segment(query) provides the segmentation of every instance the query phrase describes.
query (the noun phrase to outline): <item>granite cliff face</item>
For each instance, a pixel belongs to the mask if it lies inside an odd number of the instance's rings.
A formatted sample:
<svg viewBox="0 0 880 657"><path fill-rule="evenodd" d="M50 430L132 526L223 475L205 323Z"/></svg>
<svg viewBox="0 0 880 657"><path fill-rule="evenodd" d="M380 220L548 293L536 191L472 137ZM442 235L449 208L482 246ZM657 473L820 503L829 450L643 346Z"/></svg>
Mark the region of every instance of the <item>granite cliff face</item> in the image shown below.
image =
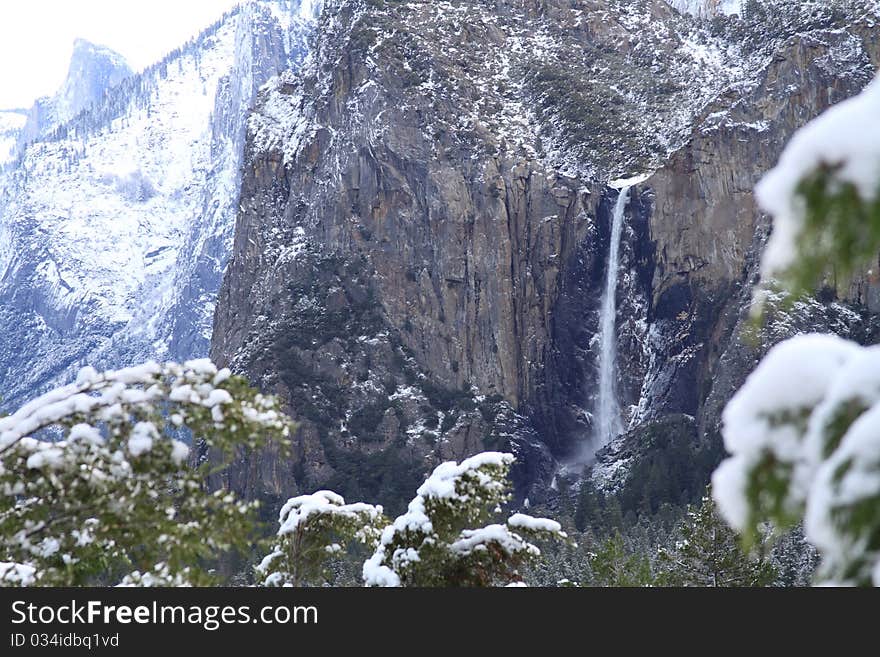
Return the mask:
<svg viewBox="0 0 880 657"><path fill-rule="evenodd" d="M768 227L755 208L750 190L795 130L826 107L862 89L878 65L875 3L849 3L846 11L805 16L794 3L780 2L782 19L771 27L733 17L697 21L658 1L522 0L434 3L337 0L325 4L310 56L299 75L283 74L263 90L248 124L244 174L232 256L214 318L212 356L287 399L300 424L291 460L256 454L230 475L229 485L268 499L321 486L386 503L408 494L428 467L484 449L512 449L518 456L519 497L545 495L558 468L589 442L596 385L598 311L608 252L611 214L620 187L633 184L625 225L618 289L618 396L630 431L598 455L592 476L599 487L625 487L638 454L676 442L706 469L717 449L718 410L765 346L788 331L825 325L870 339L872 283L818 301L816 314L781 311L757 348L741 338L755 262Z"/></svg>
<svg viewBox="0 0 880 657"><path fill-rule="evenodd" d="M768 228L756 211L751 191L762 174L774 165L779 152L798 127L834 103L858 92L870 81L880 61L876 30L866 24L853 26L849 31L817 31L790 38L777 52L749 88L732 97L721 97L706 108L689 142L645 183L653 198L649 237L658 248L652 284L652 323L668 345L675 344L674 334L686 336L679 351L667 354L658 364L661 371L671 360L679 369L688 358L712 362L712 350L725 343L699 325L711 322L706 328L721 330L726 323L718 318L730 302L738 303L736 291L747 278L755 249L760 248L761 229ZM650 391L651 376L643 397L650 414L672 410L695 414L702 396L698 387L692 399L662 403ZM871 293L870 283L854 295L842 289L840 296L866 305ZM698 352L684 355L692 347Z"/></svg>

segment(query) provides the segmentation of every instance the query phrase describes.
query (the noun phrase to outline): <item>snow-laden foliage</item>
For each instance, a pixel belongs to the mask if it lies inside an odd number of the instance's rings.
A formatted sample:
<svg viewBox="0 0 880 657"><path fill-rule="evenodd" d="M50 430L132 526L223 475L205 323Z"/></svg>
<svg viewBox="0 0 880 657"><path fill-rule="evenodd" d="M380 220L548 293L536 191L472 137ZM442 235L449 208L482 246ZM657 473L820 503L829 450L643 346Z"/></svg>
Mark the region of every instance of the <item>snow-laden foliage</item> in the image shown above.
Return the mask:
<svg viewBox="0 0 880 657"><path fill-rule="evenodd" d="M834 267L838 274L850 274L871 261L880 244L880 81L875 79L860 95L836 105L797 133L787 146L777 166L762 179L756 188L756 196L760 206L774 216L774 229L763 257L762 268L765 276L784 275L802 289L810 289L818 278Z"/></svg>
<svg viewBox="0 0 880 657"><path fill-rule="evenodd" d="M343 553L349 543L357 542L371 549L375 548L386 522L382 507L363 503L346 504L341 495L325 490L292 498L283 506L279 514L278 543L256 568L263 586L295 586L323 584L331 579L330 566L334 558Z"/></svg>
<svg viewBox="0 0 880 657"><path fill-rule="evenodd" d="M503 585L521 581L519 567L540 555L540 549L529 540L567 538L558 522L516 513L504 523L492 523L509 497L508 470L515 457L509 453L485 452L458 463L448 462L439 465L418 490L407 511L384 529L376 552L363 566L364 581L369 586L484 586Z"/></svg>
<svg viewBox="0 0 880 657"><path fill-rule="evenodd" d="M32 586L35 582L36 569L29 565L10 562L0 562L0 586Z"/></svg>
<svg viewBox="0 0 880 657"><path fill-rule="evenodd" d="M251 389L244 380L204 359L178 364L149 364L103 373L84 367L75 383L50 391L0 421L0 582L6 584L72 585L117 583L127 572L122 584L200 584L211 579L198 565L229 548L247 545L254 505L240 501L228 491L207 492L206 477L221 471L243 451L264 448L272 438L284 442L291 426L274 399ZM204 458L195 459L181 438L188 435L196 441Z"/></svg>
<svg viewBox="0 0 880 657"><path fill-rule="evenodd" d="M880 347L862 347L832 336L809 335L796 337L772 349L727 407L724 417L725 445L732 456L721 465L713 477L715 497L725 518L748 537L755 537L760 523L768 520L781 529L791 528L804 517L806 538L819 549L822 559L818 577L835 583L880 585L880 363Z"/></svg>
<svg viewBox="0 0 880 657"><path fill-rule="evenodd" d="M126 575L117 586L122 587L187 587L192 586L191 581L192 570L188 568L183 568L178 571L172 571L165 562L156 564L152 570L146 572L134 571Z"/></svg>

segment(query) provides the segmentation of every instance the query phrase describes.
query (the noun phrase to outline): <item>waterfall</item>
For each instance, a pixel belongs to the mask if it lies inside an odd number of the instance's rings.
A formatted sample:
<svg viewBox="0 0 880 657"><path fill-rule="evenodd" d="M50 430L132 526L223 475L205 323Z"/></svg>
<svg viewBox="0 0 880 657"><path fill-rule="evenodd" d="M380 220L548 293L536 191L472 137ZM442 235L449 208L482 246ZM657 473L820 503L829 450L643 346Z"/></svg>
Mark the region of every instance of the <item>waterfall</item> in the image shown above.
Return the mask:
<svg viewBox="0 0 880 657"><path fill-rule="evenodd" d="M598 397L594 411L594 422L593 451L606 445L616 436L623 432L623 423L615 389L617 344L616 335L616 296L619 268L620 245L626 207L629 201L630 187L622 187L614 208L605 285L601 305L599 323L599 368Z"/></svg>

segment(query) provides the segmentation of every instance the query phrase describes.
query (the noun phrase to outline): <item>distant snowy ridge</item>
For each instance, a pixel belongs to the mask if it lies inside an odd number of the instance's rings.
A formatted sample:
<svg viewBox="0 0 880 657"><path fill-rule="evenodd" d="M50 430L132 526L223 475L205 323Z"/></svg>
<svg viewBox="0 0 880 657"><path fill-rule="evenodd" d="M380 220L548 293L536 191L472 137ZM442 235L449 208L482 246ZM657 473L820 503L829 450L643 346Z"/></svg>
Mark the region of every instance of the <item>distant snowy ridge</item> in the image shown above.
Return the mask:
<svg viewBox="0 0 880 657"><path fill-rule="evenodd" d="M215 296L229 254L237 205L246 113L257 90L267 79L303 59L304 33L315 21L300 17L300 4L276 0L261 0L237 7L206 31L140 75L129 76L92 106L30 145L0 183L0 377L4 407L70 378L81 364L118 368L146 358L181 359L207 354ZM320 11L310 2L309 12Z"/></svg>

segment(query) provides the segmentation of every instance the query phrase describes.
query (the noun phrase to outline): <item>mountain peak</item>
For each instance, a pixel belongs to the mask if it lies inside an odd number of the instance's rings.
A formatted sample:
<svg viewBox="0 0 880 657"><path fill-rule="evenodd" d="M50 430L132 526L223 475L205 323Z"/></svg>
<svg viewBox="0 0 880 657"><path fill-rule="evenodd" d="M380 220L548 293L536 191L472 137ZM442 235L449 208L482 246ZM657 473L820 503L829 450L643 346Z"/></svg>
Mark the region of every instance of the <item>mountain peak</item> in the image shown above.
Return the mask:
<svg viewBox="0 0 880 657"><path fill-rule="evenodd" d="M73 54L71 59L71 63L78 58L87 57L93 59L110 61L115 66L123 68L130 69L127 62L123 56L117 52L106 46L92 42L84 38L76 37L73 43Z"/></svg>
<svg viewBox="0 0 880 657"><path fill-rule="evenodd" d="M76 37L73 43L74 51L92 49L97 49L103 47L84 38Z"/></svg>
<svg viewBox="0 0 880 657"><path fill-rule="evenodd" d="M82 38L75 38L67 75L63 84L54 97L39 98L30 110L28 119L19 136L18 141L19 148L39 138L73 118L80 112L100 101L106 92L134 73L123 56L108 47L99 45Z"/></svg>
<svg viewBox="0 0 880 657"><path fill-rule="evenodd" d="M74 42L73 52L66 79L55 98L55 124L62 124L83 110L99 101L107 90L117 85L133 73L126 60L120 54L104 46L98 45L78 37Z"/></svg>
<svg viewBox="0 0 880 657"><path fill-rule="evenodd" d="M82 38L74 39L73 51L66 79L57 96L62 103L69 103L70 116L99 100L105 91L132 74L132 70L123 56L108 47L96 44Z"/></svg>

